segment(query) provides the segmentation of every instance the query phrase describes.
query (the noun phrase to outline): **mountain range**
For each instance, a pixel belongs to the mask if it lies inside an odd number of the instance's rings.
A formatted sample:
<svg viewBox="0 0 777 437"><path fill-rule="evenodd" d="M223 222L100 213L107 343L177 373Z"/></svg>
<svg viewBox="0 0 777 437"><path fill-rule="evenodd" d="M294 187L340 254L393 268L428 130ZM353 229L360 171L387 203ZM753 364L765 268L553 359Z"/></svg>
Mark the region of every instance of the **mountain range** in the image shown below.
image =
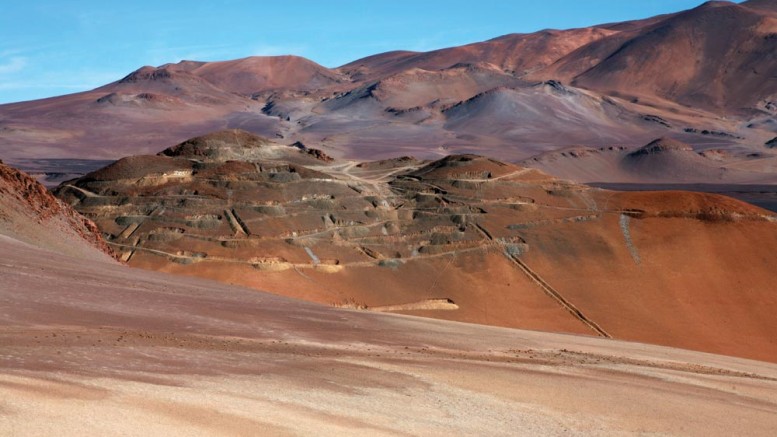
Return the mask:
<svg viewBox="0 0 777 437"><path fill-rule="evenodd" d="M455 153L474 153L514 163L572 147L640 147L660 137L670 137L716 157L709 172L696 176L703 182L720 182L720 171L747 169L749 183L769 182L777 159L769 144L777 135L777 13L771 1L751 0L743 3L709 2L691 10L641 20L576 29L507 35L483 42L427 52L398 51L378 54L332 69L296 56L255 57L219 62L188 61L138 69L122 79L88 92L35 101L0 105L0 148L6 161L38 175L47 173L51 184L102 166L106 161L129 155L151 153L193 137L224 128L237 128L290 144L300 141L337 158L371 160L406 155L429 159ZM597 182L626 182L620 173L600 172ZM564 168L577 164L560 162L559 176L564 176ZM543 170L555 174L554 166L544 165Z"/></svg>

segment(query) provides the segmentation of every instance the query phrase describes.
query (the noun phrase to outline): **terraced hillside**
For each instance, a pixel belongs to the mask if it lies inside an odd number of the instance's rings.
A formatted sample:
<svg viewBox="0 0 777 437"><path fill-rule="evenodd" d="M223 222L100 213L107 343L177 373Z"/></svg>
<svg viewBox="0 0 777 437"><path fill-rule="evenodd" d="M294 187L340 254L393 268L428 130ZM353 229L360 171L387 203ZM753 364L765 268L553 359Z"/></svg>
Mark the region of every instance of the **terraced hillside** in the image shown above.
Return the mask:
<svg viewBox="0 0 777 437"><path fill-rule="evenodd" d="M777 309L777 283L771 274L775 266L771 249L777 246L777 224L769 212L724 196L686 192L622 193L597 189L559 180L534 170L473 155L455 155L431 162L406 157L374 162L337 161L303 145L284 146L242 131L227 130L196 138L152 156L129 157L57 188L57 195L97 223L111 246L132 266L210 278L318 302L502 326L598 335L777 361L777 321L771 316Z"/></svg>

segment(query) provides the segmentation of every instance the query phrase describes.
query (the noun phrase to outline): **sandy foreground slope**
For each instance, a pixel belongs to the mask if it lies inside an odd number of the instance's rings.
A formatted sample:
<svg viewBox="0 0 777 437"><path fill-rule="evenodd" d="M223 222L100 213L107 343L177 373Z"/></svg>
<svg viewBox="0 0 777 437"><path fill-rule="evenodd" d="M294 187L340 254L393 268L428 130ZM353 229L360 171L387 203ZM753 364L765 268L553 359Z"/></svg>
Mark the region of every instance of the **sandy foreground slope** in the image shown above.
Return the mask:
<svg viewBox="0 0 777 437"><path fill-rule="evenodd" d="M350 435L422 434L427 435L550 435L650 433L694 435L770 435L777 426L777 365L682 350L587 337L496 328L395 315L335 309L207 281L143 271L108 263L86 263L0 236L0 434L5 435Z"/></svg>

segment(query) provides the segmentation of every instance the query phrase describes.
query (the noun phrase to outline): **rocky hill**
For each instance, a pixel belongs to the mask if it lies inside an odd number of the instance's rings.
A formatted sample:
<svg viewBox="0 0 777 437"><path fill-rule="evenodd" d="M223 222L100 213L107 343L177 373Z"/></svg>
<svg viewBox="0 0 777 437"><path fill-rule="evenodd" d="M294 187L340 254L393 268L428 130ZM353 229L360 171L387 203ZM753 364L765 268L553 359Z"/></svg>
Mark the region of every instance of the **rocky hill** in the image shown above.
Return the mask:
<svg viewBox="0 0 777 437"><path fill-rule="evenodd" d="M189 140L158 155L132 157L60 186L56 195L96 222L113 249L132 266L215 279L321 303L504 326L595 335L648 342L777 361L775 310L772 248L777 246L777 224L772 213L724 196L684 192L623 193L592 188L550 177L536 170L475 155L454 155L430 162L405 157L375 162L316 159L298 147L286 146L244 132L224 131ZM663 140L640 150L633 159L660 153L686 153L685 146Z"/></svg>

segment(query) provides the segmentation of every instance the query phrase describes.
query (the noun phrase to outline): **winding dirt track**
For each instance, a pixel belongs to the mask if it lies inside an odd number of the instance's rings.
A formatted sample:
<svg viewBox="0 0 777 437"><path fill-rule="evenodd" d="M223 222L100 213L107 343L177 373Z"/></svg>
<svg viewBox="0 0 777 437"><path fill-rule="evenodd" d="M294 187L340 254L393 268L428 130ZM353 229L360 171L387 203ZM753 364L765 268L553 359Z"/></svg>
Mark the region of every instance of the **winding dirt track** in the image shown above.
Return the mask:
<svg viewBox="0 0 777 437"><path fill-rule="evenodd" d="M396 435L478 435L614 435L628 433L661 433L691 435L770 435L777 426L777 365L614 340L487 327L404 316L335 309L217 283L138 270L116 265L81 262L0 236L0 435Z"/></svg>

